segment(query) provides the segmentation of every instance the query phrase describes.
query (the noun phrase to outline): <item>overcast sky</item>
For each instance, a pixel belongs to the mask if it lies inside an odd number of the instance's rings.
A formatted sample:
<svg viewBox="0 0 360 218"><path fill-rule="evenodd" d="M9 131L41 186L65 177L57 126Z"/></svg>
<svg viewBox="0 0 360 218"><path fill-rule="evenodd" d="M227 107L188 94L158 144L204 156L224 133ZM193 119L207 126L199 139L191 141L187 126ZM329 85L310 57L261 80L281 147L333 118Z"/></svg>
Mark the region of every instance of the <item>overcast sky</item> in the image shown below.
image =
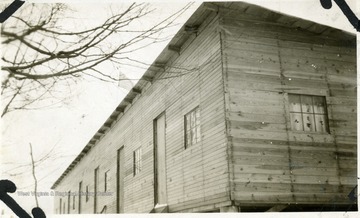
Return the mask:
<svg viewBox="0 0 360 218"><path fill-rule="evenodd" d="M31 179L30 168L21 166L30 164L29 143L34 146L35 159L39 159L54 146L54 159L38 167L39 191L49 191L50 187L82 149L108 117L126 94L126 90L118 87L117 85L92 81L84 81L74 88L72 94L61 108L44 109L31 111L22 111L10 113L2 119L1 126L2 135L0 155L2 174L1 178L9 178L18 185L19 190L28 191L33 190L33 180ZM332 9L328 10L323 9L318 0L285 0L279 1L265 0L263 1L249 1L277 11L339 28L356 33L335 3ZM100 16L105 16L109 7L104 2L101 6L87 3L86 6L78 4L71 6L79 12L72 12L72 16L77 16L81 19L85 19L84 23L90 22ZM177 3L173 1L167 4L156 1L157 17L165 17L183 7L186 3ZM141 52L148 58L149 63L156 58L167 43L162 43ZM35 206L35 199L27 197L21 197L12 195L28 212ZM52 205L53 200L48 197L44 197L40 199L40 204L48 214L53 212ZM183 24L201 2L197 2L178 22ZM350 6L355 10L356 0L347 0ZM23 173L19 176L10 176L18 173ZM0 203L0 210L6 206ZM45 1L32 1L36 3Z"/></svg>

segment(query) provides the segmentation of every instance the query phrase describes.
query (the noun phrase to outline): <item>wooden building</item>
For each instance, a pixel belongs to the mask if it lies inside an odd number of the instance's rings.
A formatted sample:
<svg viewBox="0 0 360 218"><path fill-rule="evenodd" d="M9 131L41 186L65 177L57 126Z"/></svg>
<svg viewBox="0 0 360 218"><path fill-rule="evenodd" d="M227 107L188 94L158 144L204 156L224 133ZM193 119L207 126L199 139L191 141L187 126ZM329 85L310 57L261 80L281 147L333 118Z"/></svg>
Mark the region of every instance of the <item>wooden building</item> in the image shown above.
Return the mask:
<svg viewBox="0 0 360 218"><path fill-rule="evenodd" d="M315 210L330 207L340 210L357 206L348 196L357 184L357 168L356 46L355 35L323 25L271 11L257 6L239 2L205 3L194 13L129 93L52 187L56 191L55 204L56 213L117 213L247 211Z"/></svg>

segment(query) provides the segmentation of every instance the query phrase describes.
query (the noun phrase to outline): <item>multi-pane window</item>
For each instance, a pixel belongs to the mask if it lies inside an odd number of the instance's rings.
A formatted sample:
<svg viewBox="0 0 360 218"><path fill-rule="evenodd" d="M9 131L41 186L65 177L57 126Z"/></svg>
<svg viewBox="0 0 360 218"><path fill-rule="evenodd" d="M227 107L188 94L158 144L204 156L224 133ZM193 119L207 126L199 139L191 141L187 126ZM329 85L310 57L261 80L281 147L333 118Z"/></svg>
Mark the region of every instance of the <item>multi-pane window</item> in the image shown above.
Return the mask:
<svg viewBox="0 0 360 218"><path fill-rule="evenodd" d="M200 127L200 110L198 106L197 108L196 108L187 114L185 116L185 148L187 148L199 142L200 142L201 138Z"/></svg>
<svg viewBox="0 0 360 218"><path fill-rule="evenodd" d="M325 97L321 96L302 95L296 94L289 94L290 111L291 127L294 130L314 132L329 132L326 104Z"/></svg>
<svg viewBox="0 0 360 218"><path fill-rule="evenodd" d="M134 176L138 174L141 170L142 166L142 157L141 157L142 155L141 148L136 149L133 153L133 174Z"/></svg>

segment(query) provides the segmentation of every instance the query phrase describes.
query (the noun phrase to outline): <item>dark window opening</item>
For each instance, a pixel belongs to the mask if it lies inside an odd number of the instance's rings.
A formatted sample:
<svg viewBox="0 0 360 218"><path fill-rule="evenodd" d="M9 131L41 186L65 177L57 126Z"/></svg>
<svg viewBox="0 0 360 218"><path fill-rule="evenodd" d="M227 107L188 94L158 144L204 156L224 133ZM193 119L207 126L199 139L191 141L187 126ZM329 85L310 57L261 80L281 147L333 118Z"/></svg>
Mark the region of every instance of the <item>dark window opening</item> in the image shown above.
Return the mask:
<svg viewBox="0 0 360 218"><path fill-rule="evenodd" d="M105 172L104 177L104 192L107 192L109 188L108 185L109 183L110 185L109 181L110 177L109 176L109 170Z"/></svg>
<svg viewBox="0 0 360 218"><path fill-rule="evenodd" d="M197 107L190 112L186 114L184 118L185 134L185 148L187 148L191 146L196 144L196 143L200 142L201 138L200 125L200 111L199 107Z"/></svg>
<svg viewBox="0 0 360 218"><path fill-rule="evenodd" d="M68 191L68 203L67 201L68 205L67 210L68 208L67 213L70 214L70 199L71 201L70 197L70 193L72 192Z"/></svg>
<svg viewBox="0 0 360 218"><path fill-rule="evenodd" d="M327 112L326 103L325 97L321 96L302 95L296 94L289 94L290 115L291 123L291 129L294 130L304 131L311 132L325 132L329 133L329 129Z"/></svg>
<svg viewBox="0 0 360 218"><path fill-rule="evenodd" d="M89 188L87 184L86 189L86 202L88 202L89 198Z"/></svg>

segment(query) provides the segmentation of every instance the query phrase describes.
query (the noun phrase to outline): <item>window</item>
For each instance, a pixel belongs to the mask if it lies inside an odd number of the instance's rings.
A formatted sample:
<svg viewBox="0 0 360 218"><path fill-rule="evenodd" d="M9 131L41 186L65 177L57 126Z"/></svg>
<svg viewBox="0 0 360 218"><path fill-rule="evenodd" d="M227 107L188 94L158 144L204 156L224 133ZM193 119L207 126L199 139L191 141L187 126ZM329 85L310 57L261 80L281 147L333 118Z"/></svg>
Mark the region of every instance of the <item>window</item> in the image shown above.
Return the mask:
<svg viewBox="0 0 360 218"><path fill-rule="evenodd" d="M75 195L73 195L73 208L71 209L75 210Z"/></svg>
<svg viewBox="0 0 360 218"><path fill-rule="evenodd" d="M187 148L199 142L200 142L201 138L200 127L200 110L198 106L197 108L196 108L187 114L185 116L184 127L185 125L185 148Z"/></svg>
<svg viewBox="0 0 360 218"><path fill-rule="evenodd" d="M291 127L294 130L306 131L311 132L329 132L327 113L325 97L321 96L302 95L294 94L289 94L290 111Z"/></svg>
<svg viewBox="0 0 360 218"><path fill-rule="evenodd" d="M124 146L121 147L121 148L117 150L117 163L116 182L116 213L123 213L124 205L124 188L125 168L125 161Z"/></svg>
<svg viewBox="0 0 360 218"><path fill-rule="evenodd" d="M68 205L67 209L68 209L67 213L70 214L70 199L71 201L70 194L72 192L68 191L68 202L66 203L68 203L67 207Z"/></svg>
<svg viewBox="0 0 360 218"><path fill-rule="evenodd" d="M81 214L81 204L83 192L82 191L82 182L83 181L79 182L79 194L78 209L78 213Z"/></svg>
<svg viewBox="0 0 360 218"><path fill-rule="evenodd" d="M133 153L133 161L134 159L133 166L133 172L134 176L138 174L141 170L142 165L141 154L141 148L136 149Z"/></svg>
<svg viewBox="0 0 360 218"><path fill-rule="evenodd" d="M86 202L88 202L89 198L89 188L87 184L86 189Z"/></svg>
<svg viewBox="0 0 360 218"><path fill-rule="evenodd" d="M105 172L104 177L104 192L107 192L108 190L108 186L110 178L109 174L109 170Z"/></svg>
<svg viewBox="0 0 360 218"><path fill-rule="evenodd" d="M62 198L60 198L59 207L60 214L62 214Z"/></svg>
<svg viewBox="0 0 360 218"><path fill-rule="evenodd" d="M99 167L97 167L94 171L94 196L93 194L94 198L94 214L98 213L97 212L97 206L98 202L97 197L99 176Z"/></svg>

